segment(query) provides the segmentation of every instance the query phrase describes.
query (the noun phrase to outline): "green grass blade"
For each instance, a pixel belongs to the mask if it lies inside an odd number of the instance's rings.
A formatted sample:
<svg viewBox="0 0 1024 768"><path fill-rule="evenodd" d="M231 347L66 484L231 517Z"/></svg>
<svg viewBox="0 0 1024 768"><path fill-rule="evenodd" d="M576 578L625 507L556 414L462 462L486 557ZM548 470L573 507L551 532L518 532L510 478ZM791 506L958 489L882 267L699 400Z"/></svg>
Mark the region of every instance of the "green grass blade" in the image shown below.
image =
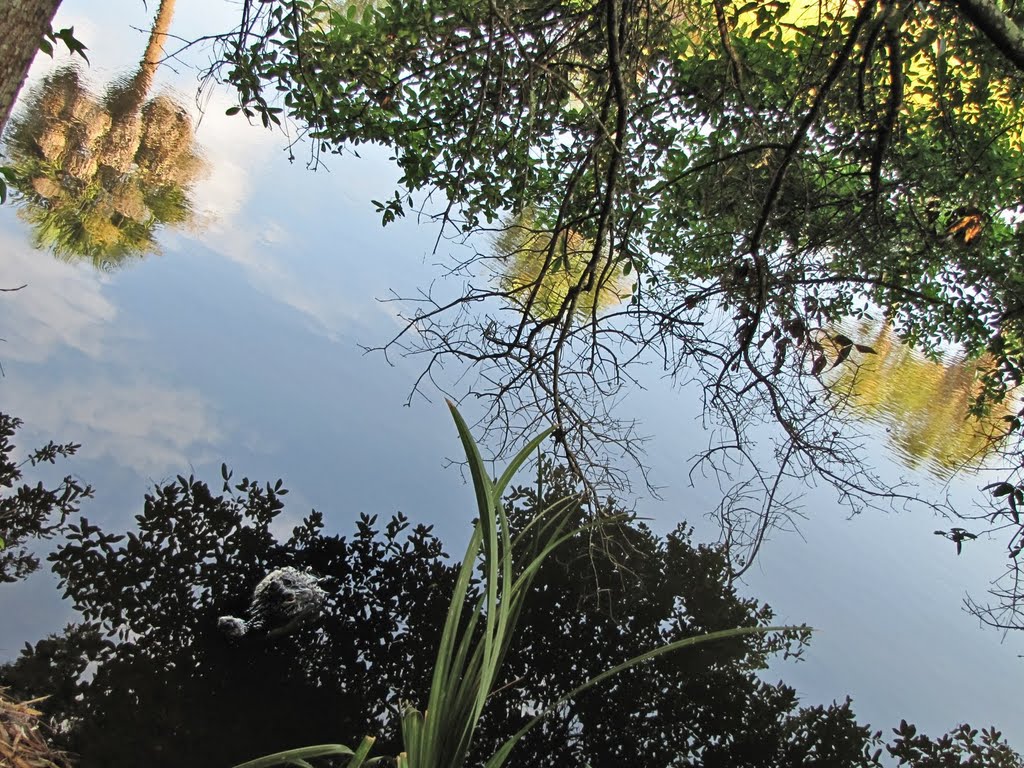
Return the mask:
<svg viewBox="0 0 1024 768"><path fill-rule="evenodd" d="M434 750L442 737L441 728L446 728L452 712L459 710L459 702L449 700L452 690L452 680L462 676L463 671L453 664L454 660L465 656L461 647L466 641L459 642L459 625L462 619L462 613L476 561L476 557L480 550L481 525L477 524L473 530L452 596L437 652L427 705L432 717L425 727L425 739ZM416 768L420 768L424 757L420 751L420 742L417 742L415 752L407 741L406 746ZM475 616L471 622L475 626L476 620Z"/></svg>
<svg viewBox="0 0 1024 768"><path fill-rule="evenodd" d="M501 746L497 752L485 763L485 768L499 768L504 765L515 745L534 727L559 706L603 681L648 660L688 647L706 642L753 634L763 634L768 632L802 630L807 628L792 626L780 626L776 627L749 627L724 630L688 638L664 645L632 658L602 673L591 678L576 688L560 697L531 720Z"/></svg>
<svg viewBox="0 0 1024 768"><path fill-rule="evenodd" d="M265 756L234 766L234 768L269 768L273 766L292 764L314 758L326 756L353 755L353 751L344 745L334 744L325 744L284 751Z"/></svg>
<svg viewBox="0 0 1024 768"><path fill-rule="evenodd" d="M476 494L478 511L482 513L486 509L490 508L493 496L491 479L487 473L485 463L473 438L468 426L452 401L447 401L450 410L456 425L467 459Z"/></svg>
<svg viewBox="0 0 1024 768"><path fill-rule="evenodd" d="M423 714L410 705L406 705L401 714L400 724L403 742L407 753L413 756L414 763L419 762L423 733Z"/></svg>
<svg viewBox="0 0 1024 768"><path fill-rule="evenodd" d="M482 538L485 574L485 612L488 619L483 632L484 652L481 673L485 676L481 682L485 684L494 654L495 633L497 628L499 612L498 588L502 554L499 548L498 511L501 499L496 499L495 490L477 445L466 423L450 400L449 406L465 451L478 503L479 523L482 530ZM478 702L485 694L476 696ZM474 705L474 712L479 708Z"/></svg>
<svg viewBox="0 0 1024 768"><path fill-rule="evenodd" d="M492 506L491 513L496 513L501 524L493 527L493 556L487 559L487 620L484 630L483 652L480 661L469 734L481 716L488 696L495 680L508 643L510 594L513 586L511 551L507 520L500 502Z"/></svg>
<svg viewBox="0 0 1024 768"><path fill-rule="evenodd" d="M485 573L486 614L488 618L484 631L484 669L488 666L486 660L492 658L494 641L492 625L497 615L498 595L498 539L494 487L487 472L486 466L468 426L452 401L447 401L465 451L477 499L480 528L482 532L482 538Z"/></svg>
<svg viewBox="0 0 1024 768"><path fill-rule="evenodd" d="M536 528L540 529L534 539L536 541L544 541L546 532L550 526L557 524L557 519L559 515L567 514L572 508L580 503L582 497L578 495L572 495L560 499L538 510L531 520L517 533L512 542L514 552L522 546L522 542L527 539L527 535ZM627 515L615 515L615 519L625 519ZM601 520L606 523L611 521L612 517L606 517Z"/></svg>
<svg viewBox="0 0 1024 768"><path fill-rule="evenodd" d="M514 593L515 584L513 554L514 546L501 498L502 492L516 472L539 446L550 431L537 436L517 454L496 483L492 482L478 447L467 425L454 405L448 402L465 451L477 500L484 573L483 596L471 622L473 626L463 635L456 653L445 658L447 686L432 687L430 707L434 713L439 702L444 704L444 718L439 718L435 727L443 728L451 740L444 759L460 760L468 753L470 742L504 658L519 610L519 602ZM486 616L481 638L475 643L472 634L481 616Z"/></svg>
<svg viewBox="0 0 1024 768"><path fill-rule="evenodd" d="M376 740L374 737L364 736L363 740L357 748L352 758L347 764L347 768L360 768L366 763L368 755Z"/></svg>

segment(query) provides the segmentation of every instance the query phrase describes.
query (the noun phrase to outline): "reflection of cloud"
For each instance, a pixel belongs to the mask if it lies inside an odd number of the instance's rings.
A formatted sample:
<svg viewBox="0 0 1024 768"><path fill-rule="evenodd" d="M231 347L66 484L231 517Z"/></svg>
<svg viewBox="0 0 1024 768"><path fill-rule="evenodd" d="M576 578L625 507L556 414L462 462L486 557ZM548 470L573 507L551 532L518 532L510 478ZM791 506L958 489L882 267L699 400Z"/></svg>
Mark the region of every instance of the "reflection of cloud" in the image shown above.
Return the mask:
<svg viewBox="0 0 1024 768"><path fill-rule="evenodd" d="M285 225L265 215L253 222L254 212L246 209L258 185L265 182L267 164L275 161L283 149L282 133L247 125L243 118L225 115L225 110L235 103L235 95L222 88L212 90L196 135L211 163L208 176L195 185L193 197L195 208L208 218L199 238L204 246L223 256L242 268L253 287L277 302L290 306L311 320L313 328L332 339L337 339L342 329L350 325L354 315L316 281L297 273L293 259L296 237Z"/></svg>
<svg viewBox="0 0 1024 768"><path fill-rule="evenodd" d="M308 241L311 234L275 220L283 204L273 196L280 193L282 175L290 172L283 156L288 139L279 131L268 131L258 124L250 126L243 117L225 115L226 108L236 105L237 95L229 88L215 85L202 93L202 114L189 110L196 119L196 144L208 162L206 173L192 188L191 200L198 219L196 233L161 231L160 240L172 250L190 248L192 239L241 267L246 280L272 302L288 306L304 316L313 331L337 341L368 309L376 315L378 308L369 301L374 292L363 293L355 305L338 294L352 283L352 267L323 266L324 243ZM376 214L369 213L366 200L384 191L372 188L380 184L390 188L391 166L371 152L361 162L361 173L330 178L298 168L291 172L303 174L301 193L304 198L319 204L328 199L332 209L348 217L357 203L376 225ZM88 32L94 66L83 68L87 79L95 85L110 80L110 73L125 68L125 40L110 44L105 19L125 12L138 28L146 28L153 13L141 6L130 11L105 7L87 29L84 20L62 11L57 26L71 25ZM195 90L195 72L185 67L177 71L163 66L158 74L158 89L176 88L176 94ZM191 11L182 7L175 20L175 34L185 38L192 24L210 24L206 11ZM29 86L54 68L71 60L59 50L54 60L41 56L33 68ZM215 11L221 23L231 19L230 13ZM145 35L139 33L139 54L145 48ZM126 20L118 17L116 27L121 28ZM137 63L129 56L129 70ZM126 44L132 51L135 38ZM331 243L331 257L337 244ZM69 344L82 349L82 343Z"/></svg>
<svg viewBox="0 0 1024 768"><path fill-rule="evenodd" d="M57 346L67 346L94 358L100 356L103 339L117 313L115 306L103 295L104 277L87 267L60 262L45 253L35 251L8 232L0 232L0 251L6 255L0 277L1 287L8 288L26 284L20 291L0 294L0 336L7 341L0 348L0 359L38 362L47 358Z"/></svg>
<svg viewBox="0 0 1024 768"><path fill-rule="evenodd" d="M268 247L269 236L277 236L277 232L253 233L246 236L239 232L234 235L231 245L220 250L223 255L242 267L253 287L269 296L275 301L286 305L300 313L309 321L312 329L336 342L358 317L358 313L348 306L334 290L335 286L317 282L309 276L302 276L278 254L272 253Z"/></svg>
<svg viewBox="0 0 1024 768"><path fill-rule="evenodd" d="M5 401L13 403L19 417L43 434L59 435L60 440L82 443L80 455L90 459L102 459L132 469L140 474L157 476L180 470L191 462L200 462L214 458L211 448L222 439L222 433L212 422L208 406L197 392L175 390L156 384L119 382L105 376L83 381L47 383L37 378L30 385L23 379L5 381Z"/></svg>
<svg viewBox="0 0 1024 768"><path fill-rule="evenodd" d="M231 220L241 210L251 193L250 170L266 162L267 154L281 150L281 134L260 127L248 126L243 117L225 115L225 110L236 103L237 98L224 87L214 87L203 107L203 114L196 130L196 139L211 162L208 176L195 185L193 195L196 211L211 213L215 220L210 223L210 231L222 233L231 227Z"/></svg>

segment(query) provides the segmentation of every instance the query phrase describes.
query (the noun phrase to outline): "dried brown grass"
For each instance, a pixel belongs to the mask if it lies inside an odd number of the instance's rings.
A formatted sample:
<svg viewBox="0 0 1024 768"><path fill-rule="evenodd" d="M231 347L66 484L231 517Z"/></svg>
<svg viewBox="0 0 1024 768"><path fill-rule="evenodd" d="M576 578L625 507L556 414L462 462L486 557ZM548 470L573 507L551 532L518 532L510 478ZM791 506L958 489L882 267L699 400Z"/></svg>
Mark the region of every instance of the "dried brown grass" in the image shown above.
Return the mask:
<svg viewBox="0 0 1024 768"><path fill-rule="evenodd" d="M45 725L42 719L44 715L32 706L43 700L42 698L23 702L16 701L9 697L4 689L0 689L0 768L69 768L72 764L68 756L50 746L42 732Z"/></svg>

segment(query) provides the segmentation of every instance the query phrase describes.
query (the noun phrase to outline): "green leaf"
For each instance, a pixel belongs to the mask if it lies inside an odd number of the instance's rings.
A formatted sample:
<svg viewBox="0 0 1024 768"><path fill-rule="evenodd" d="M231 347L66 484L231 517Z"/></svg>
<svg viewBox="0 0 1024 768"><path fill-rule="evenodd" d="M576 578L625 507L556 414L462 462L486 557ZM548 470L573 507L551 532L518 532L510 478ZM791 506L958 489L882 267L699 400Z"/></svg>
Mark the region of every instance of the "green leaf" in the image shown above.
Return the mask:
<svg viewBox="0 0 1024 768"><path fill-rule="evenodd" d="M1008 495L1014 491L1014 487L1011 483L1005 482L1001 482L984 487L984 490L991 490L991 495L995 497L1000 497Z"/></svg>
<svg viewBox="0 0 1024 768"><path fill-rule="evenodd" d="M832 366L834 368L840 365L848 359L853 348L853 347L848 345L841 348Z"/></svg>
<svg viewBox="0 0 1024 768"><path fill-rule="evenodd" d="M79 55L89 64L89 60L85 53L87 47L79 40L74 35L74 27L67 27L52 35L54 39L60 39L66 46L72 55Z"/></svg>
<svg viewBox="0 0 1024 768"><path fill-rule="evenodd" d="M325 744L284 751L265 756L234 766L234 768L269 768L273 766L294 764L298 761L327 756L350 756L355 754L351 749L343 745L333 744Z"/></svg>

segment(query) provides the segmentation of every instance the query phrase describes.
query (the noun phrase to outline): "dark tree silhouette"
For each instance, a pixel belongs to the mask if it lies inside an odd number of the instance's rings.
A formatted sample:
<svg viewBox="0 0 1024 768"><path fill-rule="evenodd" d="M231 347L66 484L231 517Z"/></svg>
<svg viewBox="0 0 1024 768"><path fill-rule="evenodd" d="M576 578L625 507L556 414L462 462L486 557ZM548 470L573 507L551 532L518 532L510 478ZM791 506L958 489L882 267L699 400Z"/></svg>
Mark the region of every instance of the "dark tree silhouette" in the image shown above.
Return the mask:
<svg viewBox="0 0 1024 768"><path fill-rule="evenodd" d="M11 441L23 422L0 412L0 582L12 582L22 579L39 568L39 559L30 542L51 538L61 531L69 519L78 514L80 501L92 495L91 487L81 484L71 476L67 476L56 486L47 489L41 481L33 485L21 482L25 465L35 466L44 463L54 464L59 456L65 458L72 456L80 446L72 443L56 444L52 442L30 453L25 460L18 462L13 457L15 447Z"/></svg>
<svg viewBox="0 0 1024 768"><path fill-rule="evenodd" d="M234 482L226 468L220 494L194 478L181 477L148 495L134 531L114 536L82 519L51 559L66 595L81 613L80 623L24 649L17 661L0 669L0 684L13 686L15 693L51 694L41 706L67 726L60 745L80 754L80 765L225 766L265 753L313 743L357 741L364 734L377 734L380 754L397 752L395 712L402 701L424 702L439 634L456 570L431 530L396 514L384 525L363 514L350 537L325 534L322 515L313 511L283 540L274 535L287 491L279 483ZM799 654L807 635L748 636L659 659L560 708L518 747L516 764L535 766L633 766L639 753L649 766L876 766L880 735L856 721L849 702L802 709L792 687L762 682L756 674L775 653ZM772 619L771 608L738 594L728 577L728 561L721 547L695 545L684 526L662 539L639 523L626 521L605 528L602 547L580 534L541 571L477 741L481 755L520 726L525 716L593 674L662 642L725 627L764 625ZM327 579L328 605L317 623L276 641L255 637L233 642L216 629L217 616L244 610L254 584L270 569L287 565L312 569ZM509 498L511 520L521 529L537 507L536 491L520 487ZM548 468L547 496L562 495L570 488L566 469Z"/></svg>

